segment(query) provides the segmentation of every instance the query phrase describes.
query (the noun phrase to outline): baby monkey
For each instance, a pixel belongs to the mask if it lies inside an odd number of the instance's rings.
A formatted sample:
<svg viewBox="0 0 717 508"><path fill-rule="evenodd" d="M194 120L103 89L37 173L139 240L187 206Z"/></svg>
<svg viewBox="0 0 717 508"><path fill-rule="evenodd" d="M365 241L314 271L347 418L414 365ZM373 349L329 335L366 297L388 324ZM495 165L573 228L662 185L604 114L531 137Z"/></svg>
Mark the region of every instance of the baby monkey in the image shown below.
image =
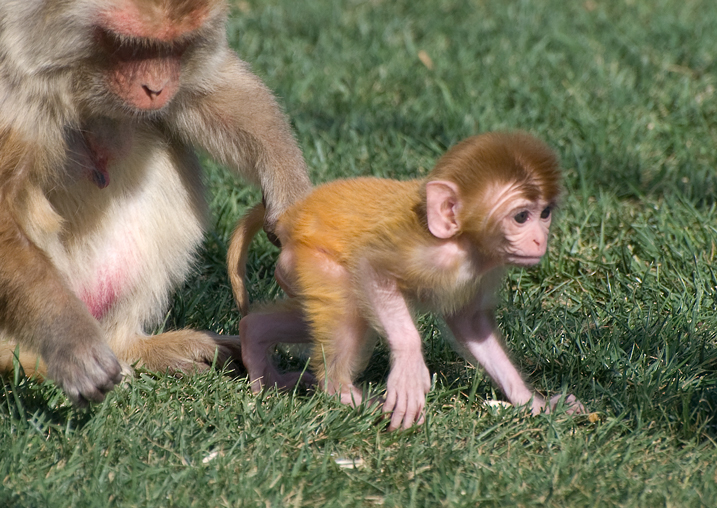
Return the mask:
<svg viewBox="0 0 717 508"><path fill-rule="evenodd" d="M530 405L533 414L551 410L559 401L560 395L548 401L530 389L506 353L494 317L494 297L505 265L530 266L538 263L546 251L553 210L561 190L561 176L556 155L543 142L524 132L482 134L466 139L446 152L426 179L408 181L368 178L335 181L321 186L286 211L279 220L275 230L282 247L275 274L290 300L248 313L248 296L243 282L248 244L261 226L263 207L257 204L238 224L229 249L229 266L234 292L244 317L240 323L242 357L255 392L266 386L290 387L300 379L300 373L280 373L269 357L276 343L312 342L311 366L319 386L349 405L362 402L362 392L353 382L369 361L378 333L386 338L392 356L383 411L392 413L389 429L406 428L423 421L423 408L432 381L423 357L421 338L412 318L413 309L426 309L442 315L455 338L459 349L467 358L477 360L513 405ZM566 399L569 413L585 412L581 403L572 395Z"/></svg>

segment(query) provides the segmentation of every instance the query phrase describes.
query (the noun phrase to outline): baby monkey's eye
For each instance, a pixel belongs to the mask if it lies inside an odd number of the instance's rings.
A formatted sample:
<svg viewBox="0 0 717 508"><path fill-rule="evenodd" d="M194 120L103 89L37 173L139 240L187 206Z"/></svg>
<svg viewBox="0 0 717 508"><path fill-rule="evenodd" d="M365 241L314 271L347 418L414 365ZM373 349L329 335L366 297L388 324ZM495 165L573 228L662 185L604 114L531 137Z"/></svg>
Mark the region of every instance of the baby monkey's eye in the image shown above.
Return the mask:
<svg viewBox="0 0 717 508"><path fill-rule="evenodd" d="M550 207L546 207L541 213L540 217L541 219L545 219L549 218L551 213L551 209Z"/></svg>
<svg viewBox="0 0 717 508"><path fill-rule="evenodd" d="M514 216L514 219L517 223L522 224L526 222L529 216L529 212L527 211L522 211Z"/></svg>

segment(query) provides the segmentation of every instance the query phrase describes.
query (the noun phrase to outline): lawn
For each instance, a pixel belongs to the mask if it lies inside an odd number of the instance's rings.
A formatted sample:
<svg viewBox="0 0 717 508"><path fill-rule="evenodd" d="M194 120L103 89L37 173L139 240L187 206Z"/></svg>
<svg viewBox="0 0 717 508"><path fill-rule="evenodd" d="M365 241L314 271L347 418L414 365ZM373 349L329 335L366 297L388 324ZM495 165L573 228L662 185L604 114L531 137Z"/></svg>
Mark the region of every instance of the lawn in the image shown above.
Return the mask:
<svg viewBox="0 0 717 508"><path fill-rule="evenodd" d="M544 393L574 392L595 415L571 417L561 413L531 417L518 410L485 404L502 398L480 371L453 352L444 337L443 325L429 314L419 319L428 367L435 374L424 426L393 434L369 407L347 408L322 393L251 393L245 378L216 371L180 378L144 371L88 410L75 410L57 388L18 377L6 380L0 393L0 506L54 507L383 506L581 506L717 507L717 276L713 267L717 253L717 6L715 0L540 0L312 0L235 1L227 33L235 49L277 94L291 120L315 184L339 177L370 175L403 179L424 176L445 149L468 135L496 129L524 129L544 139L560 154L567 190L555 220L549 255L536 268L510 270L501 292L498 321L515 358L533 385ZM240 316L233 304L225 266L226 242L235 222L261 195L207 159L214 227L208 235L194 275L176 294L164 327L195 327L236 334ZM271 275L278 251L262 236L253 243L249 267L249 290L254 301L281 297ZM379 346L362 381L378 392L384 388L389 363L386 347ZM283 362L301 367L302 354L283 351Z"/></svg>

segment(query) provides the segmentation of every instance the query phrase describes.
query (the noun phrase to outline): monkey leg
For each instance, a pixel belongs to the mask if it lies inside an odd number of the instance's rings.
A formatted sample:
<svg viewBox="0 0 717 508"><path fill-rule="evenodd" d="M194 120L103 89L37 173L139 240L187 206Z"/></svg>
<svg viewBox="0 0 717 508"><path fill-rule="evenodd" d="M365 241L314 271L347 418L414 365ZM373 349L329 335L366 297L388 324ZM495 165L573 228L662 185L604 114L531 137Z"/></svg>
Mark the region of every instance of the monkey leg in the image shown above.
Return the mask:
<svg viewBox="0 0 717 508"><path fill-rule="evenodd" d="M147 369L160 372L179 372L206 371L216 359L217 366L222 366L233 358L240 358L240 342L237 336L221 336L208 331L179 330L152 336L136 335L129 341L113 341L110 346L116 354L122 366L122 375L129 375L132 370L130 365L136 362ZM12 373L16 355L25 375L43 380L47 373L47 367L38 354L21 347L18 357L16 353L16 345L10 342L0 342L0 373Z"/></svg>
<svg viewBox="0 0 717 508"><path fill-rule="evenodd" d="M310 287L308 292L314 292L311 296L307 295L303 300L305 312L310 324L313 342L311 362L320 387L331 394L339 394L342 403L354 405L360 404L363 399L362 390L354 386L354 380L366 366L376 340L376 335L359 312L359 303L350 295L346 285L336 283L348 283L348 275L336 270L330 273L331 278L322 278L321 282Z"/></svg>
<svg viewBox="0 0 717 508"><path fill-rule="evenodd" d="M42 379L46 376L47 370L46 365L39 355L25 349L20 348L18 356L17 346L14 343L0 342L0 374L9 373L13 372L16 355L19 363L26 376Z"/></svg>
<svg viewBox="0 0 717 508"><path fill-rule="evenodd" d="M358 312L359 304L352 296L350 273L326 251L318 240L310 248L306 239L305 243L293 245L289 242L283 242L284 247L276 271L277 280L290 291L295 292L300 299L313 343L311 361L312 368L317 376L318 386L332 394L340 394L341 402L349 404L359 404L362 400L362 392L353 386L354 377L366 363L367 325Z"/></svg>
<svg viewBox="0 0 717 508"><path fill-rule="evenodd" d="M338 394L342 403L356 406L363 402L363 391L354 385L355 378L365 369L376 341L376 336L361 316L348 306L344 307L343 312L335 307L326 308L324 302L317 304L323 309L312 309L312 334L314 341L312 356L312 365L317 375L318 385L331 394Z"/></svg>
<svg viewBox="0 0 717 508"><path fill-rule="evenodd" d="M281 389L293 388L299 381L306 385L311 385L315 383L315 379L311 374L303 372L296 372L280 373L273 363L271 356L274 347L280 343L310 343L309 329L300 308L293 301L289 300L251 312L240 321L241 352L243 362L249 374L252 391L257 394L264 386L276 386Z"/></svg>
<svg viewBox="0 0 717 508"><path fill-rule="evenodd" d="M136 335L128 342L120 344L115 341L110 343L110 347L114 350L120 359L128 363L139 361L140 365L150 370L157 371L183 372L204 371L210 367L216 358L216 366L222 366L231 359L240 357L240 342L237 336L222 336L206 331L197 331L188 329L168 332L152 336Z"/></svg>

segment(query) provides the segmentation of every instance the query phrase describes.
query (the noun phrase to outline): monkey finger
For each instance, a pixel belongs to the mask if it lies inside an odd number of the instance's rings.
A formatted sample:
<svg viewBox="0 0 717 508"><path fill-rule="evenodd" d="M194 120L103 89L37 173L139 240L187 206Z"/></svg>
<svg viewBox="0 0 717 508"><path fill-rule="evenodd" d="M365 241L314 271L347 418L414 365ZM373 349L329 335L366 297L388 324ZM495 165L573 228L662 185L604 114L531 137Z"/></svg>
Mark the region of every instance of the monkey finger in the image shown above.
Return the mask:
<svg viewBox="0 0 717 508"><path fill-rule="evenodd" d="M401 427L403 430L407 430L414 426L415 418L413 414L409 412L407 412L404 416Z"/></svg>
<svg viewBox="0 0 717 508"><path fill-rule="evenodd" d="M415 425L422 423L423 404L423 400L414 397L410 397L408 403L407 411L404 417L403 424L403 428L407 429Z"/></svg>
<svg viewBox="0 0 717 508"><path fill-rule="evenodd" d="M66 392L66 394L71 401L74 406L81 409L88 407L89 403L87 399L80 395L71 396L70 394Z"/></svg>
<svg viewBox="0 0 717 508"><path fill-rule="evenodd" d="M402 427L402 423L404 419L405 413L405 409L397 409L392 412L391 419L388 429L390 431L396 430Z"/></svg>
<svg viewBox="0 0 717 508"><path fill-rule="evenodd" d="M550 411L550 407L542 397L537 394L535 394L530 405L530 409L532 416L536 416L544 411L548 412ZM527 403L526 405L521 407L527 407Z"/></svg>
<svg viewBox="0 0 717 508"><path fill-rule="evenodd" d="M105 393L97 388L97 387L87 379L78 386L76 385L72 387L62 387L69 399L77 406L82 408L87 407L90 402L102 402L105 398Z"/></svg>
<svg viewBox="0 0 717 508"><path fill-rule="evenodd" d="M416 420L416 425L423 425L425 422L425 408L423 408L420 413L417 422Z"/></svg>
<svg viewBox="0 0 717 508"><path fill-rule="evenodd" d="M117 378L108 379L104 382L100 382L96 383L95 387L96 391L104 395L114 389L114 387L120 383L122 378L121 372Z"/></svg>
<svg viewBox="0 0 717 508"><path fill-rule="evenodd" d="M92 388L84 391L82 394L83 398L90 402L100 402L104 401L105 397L105 393L96 388Z"/></svg>
<svg viewBox="0 0 717 508"><path fill-rule="evenodd" d="M583 404L572 394L566 398L564 403L567 406L566 413L571 415L574 414L583 414L587 413L587 411Z"/></svg>
<svg viewBox="0 0 717 508"><path fill-rule="evenodd" d="M564 405L566 414L572 415L575 414L583 414L587 412L582 403L572 394L564 397L561 393L550 398L547 405L545 407L545 412L548 413L552 412L559 405Z"/></svg>
<svg viewBox="0 0 717 508"><path fill-rule="evenodd" d="M395 403L391 413L391 420L389 425L388 430L395 430L401 428L405 418L407 417L407 400L403 397L397 397L396 403ZM384 410L386 413L386 409L384 406ZM408 427L403 426L404 429Z"/></svg>
<svg viewBox="0 0 717 508"><path fill-rule="evenodd" d="M422 425L425 420L425 398L418 403L416 411L414 415L414 425Z"/></svg>
<svg viewBox="0 0 717 508"><path fill-rule="evenodd" d="M113 387L121 382L123 377L123 367L109 348L110 347L104 346L101 354L96 352L94 355L95 365L93 371L94 374L93 379L95 385L101 390L105 392L110 391Z"/></svg>
<svg viewBox="0 0 717 508"><path fill-rule="evenodd" d="M73 405L79 408L84 408L88 406L88 400L82 395L78 389L73 386L68 386L58 383L66 395Z"/></svg>
<svg viewBox="0 0 717 508"><path fill-rule="evenodd" d="M383 412L388 413L393 411L396 405L397 399L397 395L395 391L389 390L386 394L385 401L383 405Z"/></svg>

